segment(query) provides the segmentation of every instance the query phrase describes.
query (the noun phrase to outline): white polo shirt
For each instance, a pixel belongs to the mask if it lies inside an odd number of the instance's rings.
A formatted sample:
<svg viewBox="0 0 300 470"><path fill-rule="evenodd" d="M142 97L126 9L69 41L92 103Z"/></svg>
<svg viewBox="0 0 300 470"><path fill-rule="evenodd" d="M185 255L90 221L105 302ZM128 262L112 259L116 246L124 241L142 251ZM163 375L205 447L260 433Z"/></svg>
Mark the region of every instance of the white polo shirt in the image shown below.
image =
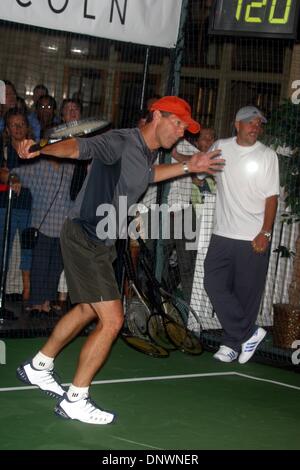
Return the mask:
<svg viewBox="0 0 300 470"><path fill-rule="evenodd" d="M235 138L220 140L214 143L211 150L222 149L222 156L226 161L224 170L216 175L217 189L217 196L214 229L212 233L225 237L243 240L253 240L261 230L263 224L266 198L279 194L279 171L277 154L268 147L258 141L253 146L244 146L238 145Z"/></svg>

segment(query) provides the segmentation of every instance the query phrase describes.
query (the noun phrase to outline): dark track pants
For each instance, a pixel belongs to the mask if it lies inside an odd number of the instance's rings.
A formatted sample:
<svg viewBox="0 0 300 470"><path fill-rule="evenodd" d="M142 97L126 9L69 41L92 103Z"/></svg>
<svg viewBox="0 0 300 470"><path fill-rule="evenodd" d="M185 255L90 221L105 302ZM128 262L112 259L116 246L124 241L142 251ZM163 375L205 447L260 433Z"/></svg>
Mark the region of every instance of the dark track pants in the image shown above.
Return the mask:
<svg viewBox="0 0 300 470"><path fill-rule="evenodd" d="M256 328L255 323L258 315L266 278L269 256L269 252L262 254L255 254L250 241L237 240L214 235L213 234L204 264L204 286L224 331L222 343L238 352L242 343L251 337Z"/></svg>

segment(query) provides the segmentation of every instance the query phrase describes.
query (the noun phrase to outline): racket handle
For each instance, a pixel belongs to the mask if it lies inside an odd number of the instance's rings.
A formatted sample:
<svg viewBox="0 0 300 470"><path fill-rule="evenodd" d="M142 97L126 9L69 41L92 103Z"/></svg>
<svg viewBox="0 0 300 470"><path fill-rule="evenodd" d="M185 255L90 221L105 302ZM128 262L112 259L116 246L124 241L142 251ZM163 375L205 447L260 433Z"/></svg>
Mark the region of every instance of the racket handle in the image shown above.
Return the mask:
<svg viewBox="0 0 300 470"><path fill-rule="evenodd" d="M34 144L29 148L29 152L32 153L39 151L44 147L47 145L47 140L43 140L43 139L38 143Z"/></svg>

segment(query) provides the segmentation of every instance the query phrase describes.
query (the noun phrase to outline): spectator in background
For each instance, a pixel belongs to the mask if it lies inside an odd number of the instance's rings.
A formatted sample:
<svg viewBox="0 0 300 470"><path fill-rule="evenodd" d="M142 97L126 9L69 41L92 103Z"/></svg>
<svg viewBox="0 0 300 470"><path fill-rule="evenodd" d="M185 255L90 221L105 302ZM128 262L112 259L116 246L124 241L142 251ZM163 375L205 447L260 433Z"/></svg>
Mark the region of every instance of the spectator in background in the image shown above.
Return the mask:
<svg viewBox="0 0 300 470"><path fill-rule="evenodd" d="M197 212L198 205L205 203L203 193L207 192L214 193L216 189L213 175L200 174L202 175L189 175L171 182L168 197L168 204L171 206L175 204L181 205L181 209L187 208L192 201L192 228L196 231L199 216ZM189 303L191 302L194 273L197 254L197 249L192 249L186 250L186 240L183 238L175 241L177 256L177 262L179 269L182 290L185 300ZM188 162L192 155L199 153L206 154L213 143L215 138L215 131L211 128L203 128L201 127L196 147L183 138L172 150L172 160L182 162Z"/></svg>
<svg viewBox="0 0 300 470"><path fill-rule="evenodd" d="M276 213L279 190L279 176L277 154L257 140L266 120L260 110L252 106L240 108L235 116L236 137L217 141L211 149L218 148L222 150L222 155L226 162L223 172L216 175L217 189L217 197L214 228L204 265L204 285L223 329L222 344L213 358L223 362L231 362L238 358L239 362L243 364L249 360L267 333L264 329L256 325L268 267L271 233Z"/></svg>
<svg viewBox="0 0 300 470"><path fill-rule="evenodd" d="M46 86L42 84L38 84L40 85L36 85L33 91L33 97L32 95L33 103L31 109L29 113L28 117L31 122L36 122L36 132L34 133L34 137L37 142L40 140L40 136L41 132L40 125L37 115L36 110L36 105L38 100L41 96L48 95L48 90Z"/></svg>
<svg viewBox="0 0 300 470"><path fill-rule="evenodd" d="M46 318L50 316L57 317L57 312L51 309L51 302L56 301L58 283L63 267L59 238L61 228L72 205L70 197L70 186L74 168L73 164L68 162L59 163L54 159L49 158L39 160L15 169L14 173L19 177L21 185L29 188L32 195L32 226L39 229L38 241L33 249L30 281L31 289L29 303L31 310L31 317L36 318Z"/></svg>
<svg viewBox="0 0 300 470"><path fill-rule="evenodd" d="M214 129L212 128L207 128L203 127L200 132L197 140L197 144L196 144L198 148L201 152L206 153L216 140L216 134Z"/></svg>
<svg viewBox="0 0 300 470"><path fill-rule="evenodd" d="M204 153L208 152L208 151L213 144L216 139L216 134L214 128L202 128L199 134L196 145L200 152ZM207 176L202 178L192 177L193 185L198 187L199 190L202 194L206 192L211 193L215 193L216 189L215 181L213 176ZM195 198L195 191L193 191L193 195ZM193 186L193 190L197 190Z"/></svg>
<svg viewBox="0 0 300 470"><path fill-rule="evenodd" d="M31 115L27 113L27 109L25 101L21 98L17 96L16 88L13 83L8 80L3 80L5 84L5 88L6 96L5 104L0 105L0 133L2 133L5 127L4 117L6 113L9 109L17 107L21 107L21 110L27 114L27 118L34 137L37 140L39 140L40 132L40 128L39 123L36 117Z"/></svg>
<svg viewBox="0 0 300 470"><path fill-rule="evenodd" d="M29 136L29 125L26 115L21 112L16 108L12 108L5 114L5 129L7 136L2 147L0 149L0 182L6 183L10 173L14 173L14 169L21 166L29 166L21 160L15 150L16 144ZM11 252L13 241L17 230L20 238L23 230L30 226L31 222L31 205L32 199L30 191L27 187L23 187L19 193L15 192L13 196L10 233L9 246L9 252ZM24 302L29 301L30 289L31 249L24 249L21 245L21 254L20 269L22 273L23 288L22 297ZM3 237L3 229L5 221L7 199L6 194L1 192L0 197L0 246L2 251Z"/></svg>
<svg viewBox="0 0 300 470"><path fill-rule="evenodd" d="M40 138L45 138L47 130L55 126L55 112L57 107L55 99L49 95L42 95L38 100L36 106L37 111L37 115L40 125Z"/></svg>
<svg viewBox="0 0 300 470"><path fill-rule="evenodd" d="M34 112L35 112L37 102L41 96L49 95L48 89L45 85L41 84L39 84L35 86L33 92L33 98L32 96L34 109L33 113Z"/></svg>
<svg viewBox="0 0 300 470"><path fill-rule="evenodd" d="M25 99L19 96L17 96L16 108L22 113L26 115L29 123L29 128L28 135L32 137L37 139L40 134L40 125L39 123L36 114L35 116L31 115L31 114L28 110Z"/></svg>
<svg viewBox="0 0 300 470"><path fill-rule="evenodd" d="M61 105L60 113L62 122L67 123L73 121L77 121L81 119L82 109L82 105L80 101L74 99L68 98L70 99L64 99Z"/></svg>

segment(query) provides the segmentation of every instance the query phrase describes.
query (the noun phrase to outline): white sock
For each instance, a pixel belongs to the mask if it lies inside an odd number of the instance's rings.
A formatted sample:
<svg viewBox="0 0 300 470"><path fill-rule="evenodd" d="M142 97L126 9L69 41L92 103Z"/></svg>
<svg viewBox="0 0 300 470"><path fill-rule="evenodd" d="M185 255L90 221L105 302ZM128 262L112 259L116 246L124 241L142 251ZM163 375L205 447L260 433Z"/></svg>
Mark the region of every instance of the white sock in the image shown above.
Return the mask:
<svg viewBox="0 0 300 470"><path fill-rule="evenodd" d="M41 352L39 351L33 359L32 362L33 367L38 370L51 369L53 368L54 362L54 358L46 356Z"/></svg>
<svg viewBox="0 0 300 470"><path fill-rule="evenodd" d="M77 401L88 395L88 393L89 387L77 387L72 384L71 384L68 390L67 395L67 396L70 401Z"/></svg>

